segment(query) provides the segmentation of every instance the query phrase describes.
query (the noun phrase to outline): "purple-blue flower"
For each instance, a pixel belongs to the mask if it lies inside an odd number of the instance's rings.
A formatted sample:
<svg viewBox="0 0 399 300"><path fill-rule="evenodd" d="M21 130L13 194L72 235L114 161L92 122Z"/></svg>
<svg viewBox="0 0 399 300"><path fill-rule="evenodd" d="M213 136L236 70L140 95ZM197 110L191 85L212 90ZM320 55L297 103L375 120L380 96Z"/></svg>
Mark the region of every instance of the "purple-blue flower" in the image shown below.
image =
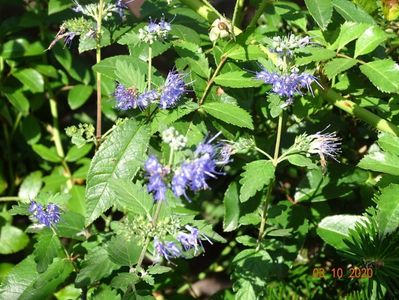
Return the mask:
<svg viewBox="0 0 399 300"><path fill-rule="evenodd" d="M274 72L270 72L263 68L261 71L256 73L256 79L261 80L267 84L272 84L272 92L282 97L287 97L287 104L291 104L294 94L301 94L301 89L306 88L313 94L311 86L312 82L317 82L316 77L308 73L299 73L297 69L292 70L290 74L281 74Z"/></svg>
<svg viewBox="0 0 399 300"><path fill-rule="evenodd" d="M211 245L212 243L208 238L207 236L201 233L200 232L197 228L187 225L185 226L189 233L181 232L180 231L177 235L177 239L182 245L185 251L187 251L193 248L194 248L194 255L196 255L199 248L199 247L203 249L203 245L201 239L201 238L206 239Z"/></svg>
<svg viewBox="0 0 399 300"><path fill-rule="evenodd" d="M151 103L159 97L159 95L155 90L151 90L141 94L138 96L136 101L137 105L140 109L144 109L148 107Z"/></svg>
<svg viewBox="0 0 399 300"><path fill-rule="evenodd" d="M167 76L163 90L160 99L159 105L161 109L166 109L171 107L175 105L180 98L185 92L185 84L183 80L183 75L175 71L170 71Z"/></svg>
<svg viewBox="0 0 399 300"><path fill-rule="evenodd" d="M175 172L171 182L172 190L177 197L183 195L189 200L186 194L186 189L188 188L194 192L199 190L208 189L209 187L206 182L209 178L216 178L216 175L221 175L222 173L216 170L218 165L223 165L228 161L228 157L224 156L221 161L218 158L218 149L210 143L219 135L219 134L208 141L200 144L194 152L194 159L184 162Z"/></svg>
<svg viewBox="0 0 399 300"><path fill-rule="evenodd" d="M169 173L167 168L165 168L162 164L158 162L157 158L154 156L150 156L147 160L145 164L145 169L149 177L147 187L148 192L153 193L154 201L161 201L165 200L165 196L167 189L167 187L164 181L164 177Z"/></svg>
<svg viewBox="0 0 399 300"><path fill-rule="evenodd" d="M147 91L141 94L138 94L137 90L133 89L127 89L122 83L118 83L113 95L116 99L117 103L116 107L121 110L127 110L133 108L139 107L140 109L144 109L148 107L151 103L159 97L158 93L154 90Z"/></svg>
<svg viewBox="0 0 399 300"><path fill-rule="evenodd" d="M174 242L161 242L156 236L154 239L154 247L157 254L157 256L158 260L161 256L165 258L168 262L171 258L176 258L181 256L181 251Z"/></svg>
<svg viewBox="0 0 399 300"><path fill-rule="evenodd" d="M60 211L58 206L54 204L51 203L47 205L46 209L44 209L42 205L34 201L32 201L29 208L29 212L38 220L38 222L48 227L49 227L58 223L60 219Z"/></svg>
<svg viewBox="0 0 399 300"><path fill-rule="evenodd" d="M117 12L122 19L124 16L124 10L128 8L126 4L125 4L123 0L117 0L115 4L117 11ZM129 2L131 2L130 0Z"/></svg>

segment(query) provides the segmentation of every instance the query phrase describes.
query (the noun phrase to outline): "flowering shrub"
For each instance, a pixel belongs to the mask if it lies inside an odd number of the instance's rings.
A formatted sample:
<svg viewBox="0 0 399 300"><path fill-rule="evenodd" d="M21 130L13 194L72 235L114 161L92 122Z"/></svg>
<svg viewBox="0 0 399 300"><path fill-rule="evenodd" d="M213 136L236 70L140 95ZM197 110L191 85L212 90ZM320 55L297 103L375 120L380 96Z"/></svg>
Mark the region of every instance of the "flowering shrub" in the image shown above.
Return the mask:
<svg viewBox="0 0 399 300"><path fill-rule="evenodd" d="M208 1L192 0L100 1L39 0L34 2L6 3L4 11L17 10L0 25L0 94L3 100L0 104L2 159L0 163L0 299L325 299L396 299L399 295L399 200L399 151L398 102L399 98L398 29L399 6L395 1L325 0L285 1Z"/></svg>

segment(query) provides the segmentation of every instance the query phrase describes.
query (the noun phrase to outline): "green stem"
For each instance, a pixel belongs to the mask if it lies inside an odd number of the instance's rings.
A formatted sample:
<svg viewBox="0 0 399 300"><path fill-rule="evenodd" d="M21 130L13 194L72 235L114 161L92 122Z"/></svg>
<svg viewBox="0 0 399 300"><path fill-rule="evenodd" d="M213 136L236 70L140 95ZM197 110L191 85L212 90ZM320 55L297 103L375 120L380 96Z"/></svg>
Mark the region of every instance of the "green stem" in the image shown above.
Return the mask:
<svg viewBox="0 0 399 300"><path fill-rule="evenodd" d="M399 128L394 124L384 119L373 113L353 102L349 100L344 99L341 95L330 88L320 89L322 88L316 88L314 92L318 92L321 96L332 104L351 115L356 117L364 121L372 126L377 129L394 135L399 136Z"/></svg>
<svg viewBox="0 0 399 300"><path fill-rule="evenodd" d="M57 105L57 101L50 95L50 100L49 98L50 105L50 109L53 121L53 125L51 130L54 142L58 156L62 157L64 159L65 155L62 144L59 129L59 122Z"/></svg>
<svg viewBox="0 0 399 300"><path fill-rule="evenodd" d="M61 247L62 247L65 254L68 260L71 261L73 267L75 272L78 272L78 270L73 260L71 254L70 256L67 250L64 245L63 245L61 241L60 240ZM53 226L50 226L51 230L52 230L53 234L59 238L59 237L56 231Z"/></svg>
<svg viewBox="0 0 399 300"><path fill-rule="evenodd" d="M152 73L152 48L153 47L149 46L148 53L148 79L147 77L148 85L148 91L151 90Z"/></svg>
<svg viewBox="0 0 399 300"><path fill-rule="evenodd" d="M22 117L22 113L18 113L15 121L13 125L11 133L11 136L12 138L20 122Z"/></svg>
<svg viewBox="0 0 399 300"><path fill-rule="evenodd" d="M221 60L218 65L213 74L211 78L208 82L204 92L198 104L199 104L200 107L202 105L212 86L216 77L220 71L227 59L227 56L222 55Z"/></svg>
<svg viewBox="0 0 399 300"><path fill-rule="evenodd" d="M269 3L273 2L273 0L262 0L259 6L249 24L248 27L252 27L256 26L256 24L258 20L263 13Z"/></svg>
<svg viewBox="0 0 399 300"><path fill-rule="evenodd" d="M274 185L275 180L273 178L269 183L267 194L261 211L261 223L259 228L259 232L257 242L257 250L259 250L262 241L264 237L266 225L268 207L271 199L271 195ZM282 131L283 117L283 113L281 113L278 120L276 140L273 161L273 166L277 166L278 159L280 148L281 139Z"/></svg>
<svg viewBox="0 0 399 300"><path fill-rule="evenodd" d="M271 157L268 153L257 147L255 147L255 150L259 152L267 157L272 161L273 161L273 157Z"/></svg>
<svg viewBox="0 0 399 300"><path fill-rule="evenodd" d="M233 26L235 26L239 27L239 25L241 21L242 12L244 4L244 0L236 0L235 6L233 14L232 22L231 22Z"/></svg>
<svg viewBox="0 0 399 300"><path fill-rule="evenodd" d="M19 197L15 196L11 196L7 197L8 196L4 197L0 197L0 202L16 201L20 201L21 199Z"/></svg>
<svg viewBox="0 0 399 300"><path fill-rule="evenodd" d="M205 0L201 0L205 5L220 17L222 17L222 16L214 7L209 1Z"/></svg>
<svg viewBox="0 0 399 300"><path fill-rule="evenodd" d="M96 71L97 94L97 102L96 131L97 147L101 144L102 119L102 103L101 80L101 73L97 72ZM98 64L101 60L101 34L103 6L103 0L99 0L98 9L97 19L96 21L97 25L96 30L96 63Z"/></svg>

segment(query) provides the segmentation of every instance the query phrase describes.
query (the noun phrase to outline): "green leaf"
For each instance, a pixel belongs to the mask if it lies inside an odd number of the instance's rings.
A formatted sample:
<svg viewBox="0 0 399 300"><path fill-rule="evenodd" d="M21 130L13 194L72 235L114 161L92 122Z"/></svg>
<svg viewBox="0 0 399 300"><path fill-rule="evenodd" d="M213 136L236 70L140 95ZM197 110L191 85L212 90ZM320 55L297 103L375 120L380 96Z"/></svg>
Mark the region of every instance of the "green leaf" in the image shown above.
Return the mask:
<svg viewBox="0 0 399 300"><path fill-rule="evenodd" d="M305 3L311 15L315 20L321 29L324 30L330 22L331 20L333 10L333 6L332 5L331 0L305 0Z"/></svg>
<svg viewBox="0 0 399 300"><path fill-rule="evenodd" d="M60 259L55 259L45 272L40 274L34 281L29 284L18 299L20 300L43 299L47 298L54 293L58 286L64 282L69 276L72 272L73 268L72 264L69 260L65 259L59 260Z"/></svg>
<svg viewBox="0 0 399 300"><path fill-rule="evenodd" d="M264 52L260 49L258 45L247 45L243 46L239 44L235 44L234 46L225 53L226 57L236 60L246 61L251 60L256 60L264 55Z"/></svg>
<svg viewBox="0 0 399 300"><path fill-rule="evenodd" d="M385 151L389 152L398 156L399 156L399 137L389 133L381 132L378 137L378 143L381 148Z"/></svg>
<svg viewBox="0 0 399 300"><path fill-rule="evenodd" d="M320 237L327 243L339 250L343 250L347 249L347 245L342 241L350 237L349 233L349 229L354 229L357 222L366 222L367 218L362 216L350 215L332 215L324 218L318 225L317 232Z"/></svg>
<svg viewBox="0 0 399 300"><path fill-rule="evenodd" d="M224 73L217 76L214 80L216 84L226 87L237 88L239 88L258 87L262 85L262 81L257 80L256 81L252 75L245 71L234 71L232 72Z"/></svg>
<svg viewBox="0 0 399 300"><path fill-rule="evenodd" d="M241 283L236 295L235 294L235 299L246 300L254 300L258 299L258 298L252 285L251 282L250 282L246 280L242 280Z"/></svg>
<svg viewBox="0 0 399 300"><path fill-rule="evenodd" d="M61 11L65 10L73 5L73 4L71 1L67 0L49 0L48 7L48 15L54 14Z"/></svg>
<svg viewBox="0 0 399 300"><path fill-rule="evenodd" d="M335 58L328 62L325 66L325 70L324 68L325 73L330 80L334 77L343 72L351 68L358 63L356 59L342 58Z"/></svg>
<svg viewBox="0 0 399 300"><path fill-rule="evenodd" d="M239 197L239 193L238 186L236 182L232 182L227 189L224 196L224 204L225 212L223 222L223 228L225 232L229 232L235 230L238 226L238 221L240 216Z"/></svg>
<svg viewBox="0 0 399 300"><path fill-rule="evenodd" d="M173 270L172 268L164 266L157 264L148 267L147 271L148 273L153 275L157 274L161 274L169 272Z"/></svg>
<svg viewBox="0 0 399 300"><path fill-rule="evenodd" d="M243 168L246 171L241 174L240 184L241 182L240 197L240 201L244 202L248 200L252 197L265 186L269 185L274 178L275 169L271 161L267 160L258 160L246 164Z"/></svg>
<svg viewBox="0 0 399 300"><path fill-rule="evenodd" d="M20 229L9 224L6 224L0 228L0 254L10 254L15 253L23 249L28 245L29 241L28 235Z"/></svg>
<svg viewBox="0 0 399 300"><path fill-rule="evenodd" d="M125 292L132 284L135 284L140 281L140 277L137 274L133 273L119 273L114 277L112 278L111 285L114 288L120 289Z"/></svg>
<svg viewBox="0 0 399 300"><path fill-rule="evenodd" d="M385 33L380 27L376 26L372 26L367 29L364 32L359 38L356 42L355 50L355 54L354 56L355 58L361 55L367 54L371 52L377 47L383 43L387 38L386 34Z"/></svg>
<svg viewBox="0 0 399 300"><path fill-rule="evenodd" d="M376 151L371 153L370 153L363 157L361 161L359 162L358 167L365 169L389 174L399 176L399 157L389 152Z"/></svg>
<svg viewBox="0 0 399 300"><path fill-rule="evenodd" d="M19 299L19 297L24 291L38 276L36 269L36 265L32 254L24 259L19 263L10 271L8 275L2 283L0 287L0 299Z"/></svg>
<svg viewBox="0 0 399 300"><path fill-rule="evenodd" d="M21 57L35 56L39 55L43 55L44 49L41 42L39 41L33 43L29 43L26 39L22 38L18 38L16 39L12 39L8 42L4 43L0 53L0 56L6 59L13 59Z"/></svg>
<svg viewBox="0 0 399 300"><path fill-rule="evenodd" d="M189 102L178 106L172 110L158 110L158 111L152 121L151 126L151 132L152 134L158 131L162 131L162 130L166 129L169 124L173 123L183 117L198 109L198 104L194 102Z"/></svg>
<svg viewBox="0 0 399 300"><path fill-rule="evenodd" d="M178 40L173 42L174 47L177 53L181 57L176 60L176 65L179 69L183 69L183 65L188 65L191 71L205 78L210 78L210 70L208 61L206 57L201 48L197 45L193 43L186 41Z"/></svg>
<svg viewBox="0 0 399 300"><path fill-rule="evenodd" d="M299 49L295 51L297 55L296 59L295 60L296 65L300 66L308 64L312 62L317 62L327 60L332 58L336 56L336 52L332 50L324 48L318 47L306 47L304 48L299 48Z"/></svg>
<svg viewBox="0 0 399 300"><path fill-rule="evenodd" d="M85 287L103 278L107 277L115 270L121 267L114 263L110 259L108 253L106 249L102 247L97 247L90 250L82 264L82 267L75 280L76 287Z"/></svg>
<svg viewBox="0 0 399 300"><path fill-rule="evenodd" d="M334 43L333 45L333 49L337 49L337 51L339 51L345 46L352 41L356 39L362 35L366 30L369 26L369 24L359 23L350 22L346 22L341 26L340 31L340 33L337 39Z"/></svg>
<svg viewBox="0 0 399 300"><path fill-rule="evenodd" d="M41 171L36 171L31 173L23 180L18 193L18 197L22 200L26 202L30 202L30 201L35 199L39 192L43 184L42 175Z"/></svg>
<svg viewBox="0 0 399 300"><path fill-rule="evenodd" d="M399 226L399 201L395 201L399 192L399 184L391 184L381 190L381 194L376 199L378 212L376 217L379 230L383 235L389 234L395 231Z"/></svg>
<svg viewBox="0 0 399 300"><path fill-rule="evenodd" d="M70 148L65 158L67 162L74 162L87 155L90 151L92 147L92 144L86 144L81 147L80 148L76 146L75 145Z"/></svg>
<svg viewBox="0 0 399 300"><path fill-rule="evenodd" d="M309 158L304 155L298 154L288 155L287 160L292 164L300 167L313 168L317 168L317 165Z"/></svg>
<svg viewBox="0 0 399 300"><path fill-rule="evenodd" d="M207 103L202 106L206 113L207 113L214 117L223 121L230 124L251 129L254 129L253 125L252 118L249 113L245 110L233 104L227 103Z"/></svg>
<svg viewBox="0 0 399 300"><path fill-rule="evenodd" d="M269 94L267 97L267 101L269 102L268 107L270 111L270 115L274 118L278 117L281 113L282 113L283 109L284 102L279 95L273 94Z"/></svg>
<svg viewBox="0 0 399 300"><path fill-rule="evenodd" d="M20 121L22 122L22 133L25 139L29 145L33 145L39 141L41 136L41 132L39 123L37 119L31 115L30 115Z"/></svg>
<svg viewBox="0 0 399 300"><path fill-rule="evenodd" d="M35 261L37 264L37 272L41 273L47 270L48 266L52 263L55 258L59 256L63 257L66 255L62 251L61 244L59 238L49 229L47 228L38 233L37 238L37 242L34 247L36 248L33 253Z"/></svg>
<svg viewBox="0 0 399 300"><path fill-rule="evenodd" d="M183 41L189 41L194 44L198 45L201 43L201 39L199 35L196 31L189 27L181 25L182 24L173 24L173 26L171 26L171 29L170 34L176 36L182 40Z"/></svg>
<svg viewBox="0 0 399 300"><path fill-rule="evenodd" d="M23 69L13 73L11 74L15 77L26 87L33 93L39 93L44 91L44 80L42 75L37 71L35 69L27 68L28 69Z"/></svg>
<svg viewBox="0 0 399 300"><path fill-rule="evenodd" d="M110 189L116 194L115 204L123 209L126 209L130 212L134 214L143 214L148 216L150 215L150 211L153 206L153 199L148 193L146 189L138 183L133 183L129 180L117 179L111 179L109 183L110 183Z"/></svg>
<svg viewBox="0 0 399 300"><path fill-rule="evenodd" d="M115 74L117 78L118 81L128 88L134 88L138 90L139 92L143 92L145 88L146 85L145 80L145 73L141 72L139 69L135 68L132 64L119 61L116 61L116 67Z"/></svg>
<svg viewBox="0 0 399 300"><path fill-rule="evenodd" d="M361 23L365 23L373 25L375 22L373 18L362 9L350 1L348 0L332 0L332 3L335 10L347 21L351 21Z"/></svg>
<svg viewBox="0 0 399 300"><path fill-rule="evenodd" d="M83 234L85 229L84 217L80 214L72 211L66 211L61 214L60 220L57 224L56 229L57 234L61 237L65 237L77 240L84 240L85 238Z"/></svg>
<svg viewBox="0 0 399 300"><path fill-rule="evenodd" d="M81 85L75 85L68 93L68 103L71 109L75 110L76 109L82 106L88 100L91 95L93 91L92 87L88 85L83 85L79 84Z"/></svg>
<svg viewBox="0 0 399 300"><path fill-rule="evenodd" d="M56 163L57 162L61 162L62 160L57 154L55 150L55 148L49 148L43 145L39 144L34 144L36 145L32 145L32 147L33 151L37 153L42 159L52 162Z"/></svg>
<svg viewBox="0 0 399 300"><path fill-rule="evenodd" d="M381 91L389 93L390 92L395 93L399 93L399 67L397 63L390 59L384 59L371 62L365 64L360 66L361 72L366 75L373 84Z"/></svg>
<svg viewBox="0 0 399 300"><path fill-rule="evenodd" d="M127 120L116 128L100 147L93 158L90 167L87 178L86 197L86 226L91 223L111 206L113 202L113 194L109 186L109 181L114 178L126 179L131 180L144 162L144 158L148 145L150 136L148 127L140 124L134 120Z"/></svg>
<svg viewBox="0 0 399 300"><path fill-rule="evenodd" d="M23 116L27 116L29 112L29 101L25 96L20 90L17 90L11 93L5 93L5 94L7 98L10 102Z"/></svg>
<svg viewBox="0 0 399 300"><path fill-rule="evenodd" d="M112 238L107 247L108 254L111 261L121 266L129 266L131 267L136 264L140 256L141 251L143 247L137 239L133 238L127 239L122 236L117 236Z"/></svg>
<svg viewBox="0 0 399 300"><path fill-rule="evenodd" d="M124 64L129 64L134 65L135 68L140 70L141 74L146 74L147 70L147 64L143 61L138 58L126 55L117 55L119 56L114 56L104 59L100 62L93 66L93 70L100 73L109 78L115 80L117 79L116 72L117 71L116 64L118 62Z"/></svg>

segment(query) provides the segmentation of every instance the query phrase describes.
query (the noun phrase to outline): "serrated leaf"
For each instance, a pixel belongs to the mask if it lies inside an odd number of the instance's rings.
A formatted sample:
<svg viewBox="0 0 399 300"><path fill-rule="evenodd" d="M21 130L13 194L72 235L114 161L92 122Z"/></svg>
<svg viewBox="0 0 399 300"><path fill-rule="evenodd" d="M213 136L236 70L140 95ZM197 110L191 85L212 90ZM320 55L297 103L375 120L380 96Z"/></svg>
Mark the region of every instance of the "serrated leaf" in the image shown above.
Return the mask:
<svg viewBox="0 0 399 300"><path fill-rule="evenodd" d="M9 224L6 224L0 228L0 254L10 254L15 253L25 248L29 244L29 239L26 233L20 229Z"/></svg>
<svg viewBox="0 0 399 300"><path fill-rule="evenodd" d="M166 273L172 271L172 268L164 266L157 264L148 267L147 271L148 273L153 275L156 274L161 274Z"/></svg>
<svg viewBox="0 0 399 300"><path fill-rule="evenodd" d="M153 206L153 199L148 193L145 187L142 186L138 183L132 183L131 181L119 179L110 179L110 189L115 193L116 197L116 205L121 208L125 209L134 214L141 214L145 215L150 216L150 211Z"/></svg>
<svg viewBox="0 0 399 300"><path fill-rule="evenodd" d="M87 178L86 197L86 225L91 223L112 205L113 201L113 194L109 187L109 181L113 178L127 179L131 180L144 163L143 159L148 146L150 136L148 127L140 124L134 120L128 120L115 129L104 143L100 147L93 158L90 167Z"/></svg>
<svg viewBox="0 0 399 300"><path fill-rule="evenodd" d="M390 59L384 59L371 62L365 64L360 66L361 72L366 75L373 84L381 91L389 93L399 93L399 65Z"/></svg>
<svg viewBox="0 0 399 300"><path fill-rule="evenodd" d="M122 236L114 236L108 244L107 249L108 254L111 261L121 266L129 266L131 267L136 264L140 256L141 251L143 247L138 240L132 237L128 239Z"/></svg>
<svg viewBox="0 0 399 300"><path fill-rule="evenodd" d="M118 81L128 88L132 88L132 87L136 89L140 92L144 91L146 85L145 80L145 73L143 73L133 65L129 63L122 62L118 60L116 63L115 75L116 75Z"/></svg>
<svg viewBox="0 0 399 300"><path fill-rule="evenodd" d="M108 277L113 271L118 269L121 267L111 261L105 248L101 247L97 247L90 250L82 264L82 267L76 278L75 283L77 287L85 287L95 282L100 279Z"/></svg>
<svg viewBox="0 0 399 300"><path fill-rule="evenodd" d="M32 147L33 151L37 153L42 159L52 162L56 163L62 161L61 157L58 156L56 151L55 148L49 148L43 145L39 144L33 144Z"/></svg>
<svg viewBox="0 0 399 300"><path fill-rule="evenodd" d="M116 288L120 289L125 292L131 285L136 283L140 281L140 278L137 274L133 273L119 273L112 279L111 284L112 288Z"/></svg>
<svg viewBox="0 0 399 300"><path fill-rule="evenodd" d="M336 56L336 52L332 50L324 48L318 47L307 47L303 48L299 48L296 52L297 56L295 60L296 65L300 66L303 65L310 64L308 63L322 61L330 59Z"/></svg>
<svg viewBox="0 0 399 300"><path fill-rule="evenodd" d="M381 194L377 198L377 208L378 210L376 218L379 230L383 235L389 234L395 231L399 226L399 201L397 201L397 196L399 193L399 184L391 184L381 190Z"/></svg>
<svg viewBox="0 0 399 300"><path fill-rule="evenodd" d="M375 22L373 18L362 9L354 4L354 3L348 0L332 0L332 5L333 3L334 8L345 20L354 22L371 24L375 24Z"/></svg>
<svg viewBox="0 0 399 300"><path fill-rule="evenodd" d="M295 154L287 156L287 160L292 164L297 166L309 168L316 168L317 166L312 160L304 155L298 154Z"/></svg>
<svg viewBox="0 0 399 300"><path fill-rule="evenodd" d="M336 58L334 59L333 59L325 65L324 69L325 73L330 80L339 74L351 68L358 63L356 59L342 58Z"/></svg>
<svg viewBox="0 0 399 300"><path fill-rule="evenodd" d="M129 64L134 65L135 68L139 70L142 74L146 74L147 70L147 64L143 61L137 58L127 55L116 55L118 56L114 56L107 58L103 59L102 61L93 66L93 70L100 73L109 78L115 80L117 79L117 75L116 77L115 73L116 69L117 71L116 64L118 61L123 64Z"/></svg>
<svg viewBox="0 0 399 300"><path fill-rule="evenodd" d="M227 103L212 103L207 103L201 106L206 112L212 116L225 122L239 127L243 127L251 129L254 129L253 125L252 118L249 113L245 110L235 105Z"/></svg>
<svg viewBox="0 0 399 300"><path fill-rule="evenodd" d="M341 26L340 31L340 33L337 39L334 43L333 45L333 49L337 49L337 51L339 51L345 46L352 41L356 39L362 35L370 25L369 24L350 22L346 22Z"/></svg>
<svg viewBox="0 0 399 300"><path fill-rule="evenodd" d="M75 85L68 93L68 103L71 109L75 110L76 109L80 107L88 100L91 95L93 91L92 87L88 85Z"/></svg>
<svg viewBox="0 0 399 300"><path fill-rule="evenodd" d="M32 254L24 259L19 263L9 272L7 276L2 283L0 287L0 299L19 299L20 296L24 291L38 276L36 269L36 265Z"/></svg>
<svg viewBox="0 0 399 300"><path fill-rule="evenodd" d="M357 222L366 222L367 218L362 216L350 215L336 215L325 217L318 225L317 232L320 237L327 243L339 250L343 250L347 249L347 245L342 241L350 237L349 233L349 229L354 229Z"/></svg>
<svg viewBox="0 0 399 300"><path fill-rule="evenodd" d="M38 233L37 237L37 241L35 245L35 249L33 253L35 261L37 264L36 268L39 273L46 271L48 267L53 261L53 259L59 256L63 257L66 255L62 251L61 244L59 238L48 228Z"/></svg>
<svg viewBox="0 0 399 300"><path fill-rule="evenodd" d="M38 194L41 188L43 183L42 178L42 172L40 171L37 171L30 173L23 181L19 189L18 196L18 197L22 199L23 201L28 202L34 199Z"/></svg>
<svg viewBox="0 0 399 300"><path fill-rule="evenodd" d="M231 72L225 73L219 75L214 79L215 83L221 86L235 88L239 88L258 87L262 85L263 84L260 80L255 80L253 76L247 72L243 71L235 71Z"/></svg>
<svg viewBox="0 0 399 300"><path fill-rule="evenodd" d="M195 44L190 42L181 40L178 40L173 42L175 50L180 57L175 62L179 69L183 69L183 65L188 65L193 73L194 72L204 78L209 78L210 72L209 63L205 55L202 51L202 49Z"/></svg>
<svg viewBox="0 0 399 300"><path fill-rule="evenodd" d="M321 29L324 30L330 22L331 20L333 10L333 6L332 5L331 0L305 0L305 3L311 15L315 20Z"/></svg>
<svg viewBox="0 0 399 300"><path fill-rule="evenodd" d="M355 54L354 56L355 58L361 55L367 54L371 52L377 47L383 43L387 38L387 37L384 31L377 26L372 26L367 29L364 32L358 39L356 42L355 49Z"/></svg>
<svg viewBox="0 0 399 300"><path fill-rule="evenodd" d="M34 281L30 283L18 299L20 300L43 299L47 298L54 293L58 286L66 280L72 272L73 268L71 261L64 259L60 260L56 259L48 268L45 272L40 274Z"/></svg>
<svg viewBox="0 0 399 300"><path fill-rule="evenodd" d="M359 163L358 167L365 169L389 174L399 176L399 157L389 152L376 151L366 155Z"/></svg>
<svg viewBox="0 0 399 300"><path fill-rule="evenodd" d="M239 197L239 193L238 186L236 182L232 182L227 189L224 196L224 204L225 212L223 222L223 228L225 232L229 232L235 230L238 226L238 221L240 216Z"/></svg>
<svg viewBox="0 0 399 300"><path fill-rule="evenodd" d="M378 137L378 143L381 148L385 151L389 152L398 156L399 156L399 137L389 133L381 132Z"/></svg>
<svg viewBox="0 0 399 300"><path fill-rule="evenodd" d="M245 61L252 60L256 60L260 57L264 55L264 52L260 49L258 45L245 45L243 46L239 44L235 45L225 53L226 57L228 57L232 59Z"/></svg>
<svg viewBox="0 0 399 300"><path fill-rule="evenodd" d="M189 102L178 106L172 110L159 110L154 117L151 123L151 132L152 134L158 131L164 130L169 124L173 123L183 117L198 109L198 104L194 102Z"/></svg>
<svg viewBox="0 0 399 300"><path fill-rule="evenodd" d="M265 160L258 160L246 164L243 168L246 171L241 174L240 184L242 185L240 191L240 201L244 202L248 200L252 197L265 186L269 185L274 178L275 167L273 165L271 161Z"/></svg>
<svg viewBox="0 0 399 300"><path fill-rule="evenodd" d="M66 211L61 214L60 220L57 224L56 228L57 234L61 237L65 237L77 240L83 240L86 238L83 236L84 228L85 230L84 216L78 213L71 211Z"/></svg>

